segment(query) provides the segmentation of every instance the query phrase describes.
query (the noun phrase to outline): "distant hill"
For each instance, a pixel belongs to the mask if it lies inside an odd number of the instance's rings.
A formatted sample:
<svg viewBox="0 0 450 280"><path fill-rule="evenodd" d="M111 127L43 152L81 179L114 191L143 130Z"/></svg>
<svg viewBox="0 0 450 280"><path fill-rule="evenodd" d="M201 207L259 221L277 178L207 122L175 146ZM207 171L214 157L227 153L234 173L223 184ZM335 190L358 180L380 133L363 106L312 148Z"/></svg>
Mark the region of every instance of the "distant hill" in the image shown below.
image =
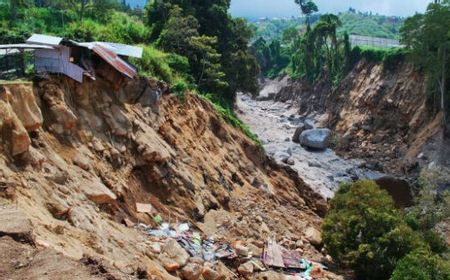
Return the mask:
<svg viewBox="0 0 450 280"><path fill-rule="evenodd" d="M374 15L370 13L364 13L353 11L347 11L349 12L339 13L339 17L342 22L342 26L338 30L338 34L341 35L345 32L351 34L385 38L390 39L399 39L399 31L404 22L404 18L392 16ZM275 18L271 19L261 19L253 22L256 28L256 38L263 37L265 40L270 41L280 38L284 29L291 27L296 27L301 28L304 24L304 20L300 18ZM312 18L313 23L320 17L317 15Z"/></svg>
<svg viewBox="0 0 450 280"><path fill-rule="evenodd" d="M144 8L147 2L147 0L126 0L126 3L130 5L131 8L135 8L139 7L140 8Z"/></svg>

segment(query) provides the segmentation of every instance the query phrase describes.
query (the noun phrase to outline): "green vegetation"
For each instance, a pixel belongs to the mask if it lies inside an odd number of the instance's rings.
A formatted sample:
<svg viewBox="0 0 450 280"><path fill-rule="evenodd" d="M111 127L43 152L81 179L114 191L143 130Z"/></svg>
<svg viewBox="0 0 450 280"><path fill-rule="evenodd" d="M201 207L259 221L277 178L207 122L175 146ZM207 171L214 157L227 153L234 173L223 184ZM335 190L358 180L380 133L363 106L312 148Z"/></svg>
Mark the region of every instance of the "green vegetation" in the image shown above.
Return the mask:
<svg viewBox="0 0 450 280"><path fill-rule="evenodd" d="M404 26L401 30L403 42L412 53L411 57L416 64L426 73L429 83L430 100L434 108L438 108L444 112L445 119L443 124L447 125L447 132L450 132L450 128L448 123L450 96L448 84L450 79L450 72L448 68L450 64L450 35L449 31L450 21L450 0L441 0L430 4L425 14L418 14L407 19Z"/></svg>
<svg viewBox="0 0 450 280"><path fill-rule="evenodd" d="M391 280L446 280L450 279L450 262L432 253L428 250L421 249L423 250L416 250L405 256L397 265L392 275Z"/></svg>
<svg viewBox="0 0 450 280"><path fill-rule="evenodd" d="M195 3L185 0L151 0L144 10L132 10L122 2L115 0L83 0L65 1L61 0L39 1L26 0L22 1L9 0L0 2L0 44L24 42L32 33L41 33L60 36L80 41L109 41L143 46L144 50L143 59L130 59L139 69L139 75L156 77L170 84L172 89L182 100L187 90L195 91L206 96L209 101L213 102L220 115L227 121L246 132L253 140L257 139L236 117L232 111L235 93L239 91L256 93L257 89L257 77L260 68L248 49L249 41L253 34L253 30L244 19L232 18L228 13L229 1L214 0Z"/></svg>
<svg viewBox="0 0 450 280"><path fill-rule="evenodd" d="M256 60L249 52L247 47L252 36L252 30L243 19L232 18L228 13L230 1L222 1L218 0L194 3L186 0L180 1L172 0L168 1L154 0L149 3L146 10L148 23L152 30L150 38L157 41L158 46L168 52L173 52L188 58L192 77L201 92L212 92L232 102L237 91L250 92L257 92L257 83L256 76L260 73Z"/></svg>
<svg viewBox="0 0 450 280"><path fill-rule="evenodd" d="M389 39L400 39L400 29L403 25L405 19L398 17L390 16L374 15L370 13L361 13L351 9L347 12L337 14L342 24L337 30L338 37L342 37L346 33L350 34L384 38ZM255 22L252 24L256 30L254 39L257 39L261 37L268 42L275 40L281 40L283 32L287 29L292 28L299 30L305 30L306 28L304 19L300 18L292 18L290 19L266 19ZM310 17L310 21L312 25L319 19L320 15L316 14L312 14Z"/></svg>
<svg viewBox="0 0 450 280"><path fill-rule="evenodd" d="M333 259L340 265L354 269L357 277L364 279L393 279L448 279L448 249L442 241L439 246L435 246L440 239L436 233L432 238L427 238L427 234L439 219L435 220L426 227L423 226L424 213L432 214L437 209L430 209L421 204L416 205L412 213L421 213L419 217L410 213L406 215L395 208L392 200L386 191L381 190L373 181L361 181L353 183L347 183L342 185L330 203L330 210L322 226L324 243ZM441 203L436 207L448 207L448 200ZM416 265L421 262L424 267ZM410 227L411 223L417 226Z"/></svg>
<svg viewBox="0 0 450 280"><path fill-rule="evenodd" d="M377 37L389 39L399 39L400 35L400 29L403 25L404 19L399 17L378 15L374 15L370 13L358 13L351 9L348 12L339 14L340 21L342 22L342 26L338 30L338 35L343 35L344 33L374 37Z"/></svg>

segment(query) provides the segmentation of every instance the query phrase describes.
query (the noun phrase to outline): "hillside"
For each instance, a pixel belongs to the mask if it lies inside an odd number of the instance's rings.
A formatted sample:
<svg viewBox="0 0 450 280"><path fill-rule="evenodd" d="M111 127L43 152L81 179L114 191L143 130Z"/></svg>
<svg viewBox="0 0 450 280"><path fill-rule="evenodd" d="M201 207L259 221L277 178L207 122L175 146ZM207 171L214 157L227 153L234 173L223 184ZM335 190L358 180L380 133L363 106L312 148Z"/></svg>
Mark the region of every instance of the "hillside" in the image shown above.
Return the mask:
<svg viewBox="0 0 450 280"><path fill-rule="evenodd" d="M240 131L225 123L208 102L194 95L187 95L183 104L174 94L168 94L162 85L151 79L140 79L115 90L104 79L79 85L67 79L54 77L31 84L17 84L2 85L0 92L2 113L1 122L3 131L0 157L1 183L1 198L0 251L22 265L13 266L2 257L0 271L10 279L36 278L45 273L47 279L57 279L63 269L75 279L82 279L88 275L102 279L135 279L144 277L164 279L178 279L189 267L202 270L207 268L217 277L234 277L239 266L252 258L258 260L267 238L272 236L290 248L300 250L305 258L320 261L325 257L320 251L320 240L316 233L327 205L295 173L267 158L257 145ZM203 263L193 259L170 238L146 233L142 227L157 228L156 217L176 228L181 222L188 222L192 231L199 233L203 241L212 238L219 244L240 244L240 257L230 262ZM149 102L159 92L164 93L160 101ZM252 266L250 274L262 272ZM27 258L26 251L33 252L33 257ZM59 253L68 258L57 258ZM140 204L148 205L145 211Z"/></svg>
<svg viewBox="0 0 450 280"><path fill-rule="evenodd" d="M338 15L342 23L342 26L338 28L338 33L341 37L346 32L349 34L360 35L393 39L399 39L399 31L404 22L404 18L379 15L348 11L350 12L340 13ZM291 19L270 19L260 20L253 23L256 28L255 38L263 37L266 41L270 41L281 38L283 31L291 27L302 28L304 20L297 18L293 18ZM311 21L312 23L316 22L320 15L313 16Z"/></svg>

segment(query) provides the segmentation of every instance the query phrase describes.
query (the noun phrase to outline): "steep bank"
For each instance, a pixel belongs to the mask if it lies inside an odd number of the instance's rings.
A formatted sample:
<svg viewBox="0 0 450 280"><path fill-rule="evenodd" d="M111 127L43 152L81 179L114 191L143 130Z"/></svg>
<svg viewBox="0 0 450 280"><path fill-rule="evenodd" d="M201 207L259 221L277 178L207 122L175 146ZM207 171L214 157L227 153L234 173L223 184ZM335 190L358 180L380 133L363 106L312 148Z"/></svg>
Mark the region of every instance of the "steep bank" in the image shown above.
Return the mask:
<svg viewBox="0 0 450 280"><path fill-rule="evenodd" d="M72 267L72 274L81 273L73 279L85 279L88 273L102 279L125 279L129 278L174 279L181 276L180 271L168 273L166 259L157 249L165 244L166 240L150 237L133 226L139 222L155 227L154 217L160 215L164 221L173 222L188 221L206 237L211 236L233 242L238 240L251 248L255 256L260 255L267 237L272 236L289 248L296 249L309 259L321 261L324 256L320 251L320 238L316 233L327 204L289 168L279 166L271 160L245 135L220 119L209 103L193 95L187 95L184 103L169 93L166 86L150 79L141 79L116 88L104 80L88 81L80 85L70 80L53 77L30 84L1 85L0 96L1 119L0 188L3 221L0 227L1 245L12 246L6 254L14 257L14 265L0 262L0 271L9 278L18 279L37 277L42 272L49 279L58 279L62 267ZM228 264L228 269L220 262L212 266L219 276L234 278L240 262ZM46 258L43 250L58 252L68 258L65 263L59 263L56 257ZM150 213L138 212L136 203L152 204ZM31 246L30 253L26 257L20 248Z"/></svg>
<svg viewBox="0 0 450 280"><path fill-rule="evenodd" d="M380 64L367 62L363 60L347 75L336 89L332 89L327 81L319 81L313 88L300 81L290 81L275 94L275 100L294 100L297 104L299 114L309 116L320 121L321 125L332 128L338 134L337 149L339 154L354 158L360 158L366 160L369 167L390 174L406 174L417 173L420 167L432 163L446 165L450 164L449 158L448 140L443 139L441 126L442 116L429 111L427 104L426 82L423 76L407 63L402 63L391 70L386 69Z"/></svg>

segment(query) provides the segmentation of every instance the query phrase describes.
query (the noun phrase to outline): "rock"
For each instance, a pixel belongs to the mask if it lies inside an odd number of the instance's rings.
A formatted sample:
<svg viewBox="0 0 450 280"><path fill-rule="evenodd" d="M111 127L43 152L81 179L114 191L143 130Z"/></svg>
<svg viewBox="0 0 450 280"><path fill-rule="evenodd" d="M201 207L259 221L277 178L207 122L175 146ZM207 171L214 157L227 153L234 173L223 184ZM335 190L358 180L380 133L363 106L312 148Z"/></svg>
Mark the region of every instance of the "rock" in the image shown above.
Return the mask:
<svg viewBox="0 0 450 280"><path fill-rule="evenodd" d="M9 236L18 241L32 242L32 233L33 229L30 221L23 212L17 209L13 208L0 208L0 237L5 235Z"/></svg>
<svg viewBox="0 0 450 280"><path fill-rule="evenodd" d="M16 84L18 85L9 85L5 88L7 92L10 91L10 94L7 93L11 105L15 113L20 120L24 127L28 131L34 131L38 129L42 126L43 121L43 117L39 106L34 95L32 86L30 85Z"/></svg>
<svg viewBox="0 0 450 280"><path fill-rule="evenodd" d="M305 124L300 124L297 128L292 138L292 141L296 143L300 143L300 136L303 131L305 131Z"/></svg>
<svg viewBox="0 0 450 280"><path fill-rule="evenodd" d="M90 185L83 188L83 190L88 198L92 201L97 204L114 204L117 198L117 196L102 183L97 181L93 181Z"/></svg>
<svg viewBox="0 0 450 280"><path fill-rule="evenodd" d="M290 156L289 158L286 158L282 159L282 162L289 165L295 165L295 163L294 158L293 160Z"/></svg>
<svg viewBox="0 0 450 280"><path fill-rule="evenodd" d="M308 119L307 118L304 122L304 130L310 130L315 128L314 122L312 120Z"/></svg>
<svg viewBox="0 0 450 280"><path fill-rule="evenodd" d="M159 243L155 242L154 244L153 242L150 246L150 251L153 253L157 254L161 253L161 245Z"/></svg>
<svg viewBox="0 0 450 280"><path fill-rule="evenodd" d="M235 249L237 254L240 256L244 257L248 257L249 253L249 248L240 244L238 244L233 248Z"/></svg>
<svg viewBox="0 0 450 280"><path fill-rule="evenodd" d="M252 275L254 271L254 267L253 263L249 261L239 266L238 269L239 274L245 277L251 276Z"/></svg>
<svg viewBox="0 0 450 280"><path fill-rule="evenodd" d="M306 238L312 245L319 246L322 244L322 239L320 231L319 231L313 227L308 227L305 232L305 236Z"/></svg>
<svg viewBox="0 0 450 280"><path fill-rule="evenodd" d="M163 265L165 269L169 272L173 272L186 265L189 259L189 255L178 243L178 242L173 239L169 239L162 247L161 254L159 255L159 259Z"/></svg>
<svg viewBox="0 0 450 280"><path fill-rule="evenodd" d="M55 173L49 176L47 176L47 178L55 183L60 185L64 185L68 180L69 178L69 174L67 171L63 170L56 170Z"/></svg>
<svg viewBox="0 0 450 280"><path fill-rule="evenodd" d="M77 154L73 159L73 163L81 168L86 171L90 170L91 166L88 158L81 154Z"/></svg>
<svg viewBox="0 0 450 280"><path fill-rule="evenodd" d="M203 266L196 263L190 263L183 267L181 271L182 279L189 280L195 280L199 279L202 274Z"/></svg>
<svg viewBox="0 0 450 280"><path fill-rule="evenodd" d="M252 255L253 257L257 257L259 258L263 253L263 249L253 244L249 244L248 247L250 251L251 253L252 251Z"/></svg>
<svg viewBox="0 0 450 280"><path fill-rule="evenodd" d="M312 130L307 130L302 132L300 136L300 144L309 148L318 149L325 149L328 147L329 141L331 137L331 130L327 129L310 129Z"/></svg>
<svg viewBox="0 0 450 280"><path fill-rule="evenodd" d="M221 278L220 274L209 266L205 266L203 270L203 271L202 275L205 280L217 280Z"/></svg>

